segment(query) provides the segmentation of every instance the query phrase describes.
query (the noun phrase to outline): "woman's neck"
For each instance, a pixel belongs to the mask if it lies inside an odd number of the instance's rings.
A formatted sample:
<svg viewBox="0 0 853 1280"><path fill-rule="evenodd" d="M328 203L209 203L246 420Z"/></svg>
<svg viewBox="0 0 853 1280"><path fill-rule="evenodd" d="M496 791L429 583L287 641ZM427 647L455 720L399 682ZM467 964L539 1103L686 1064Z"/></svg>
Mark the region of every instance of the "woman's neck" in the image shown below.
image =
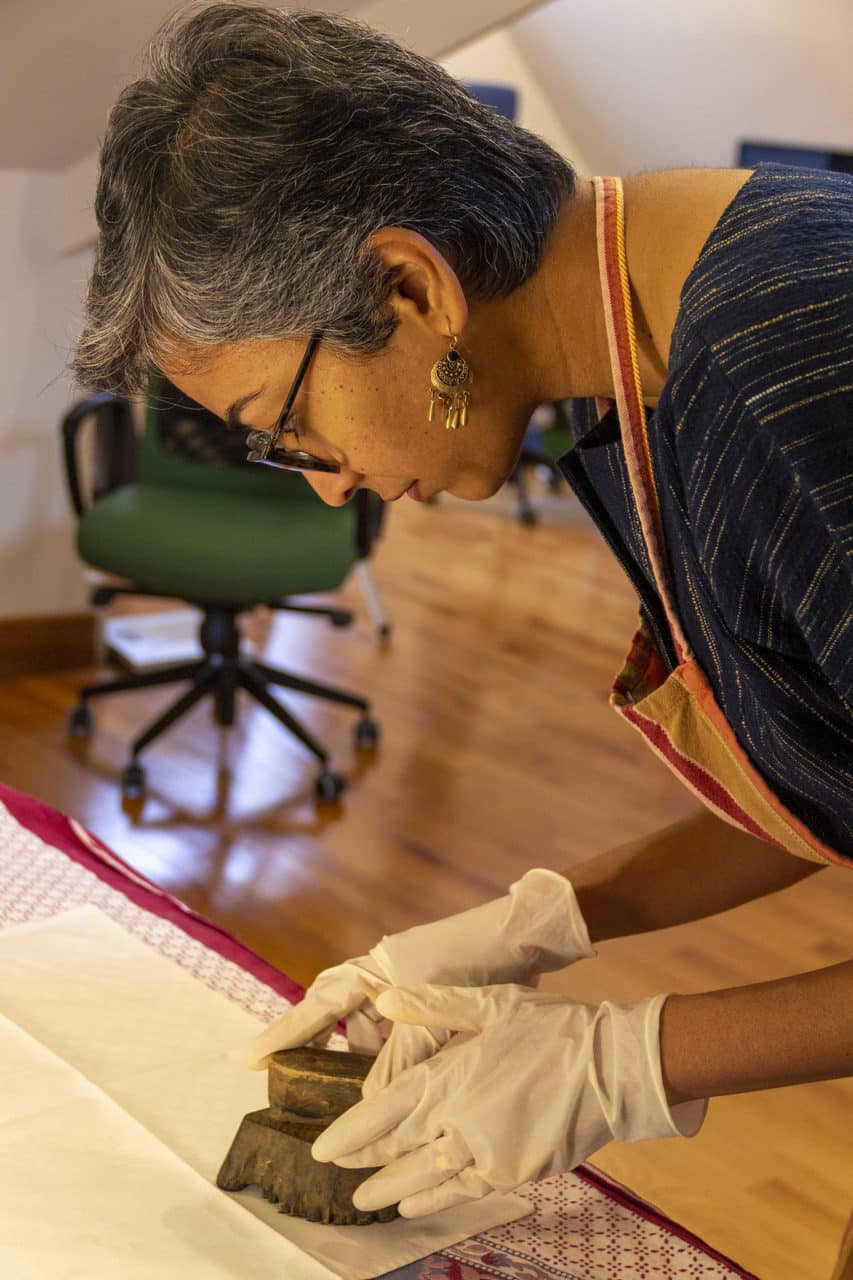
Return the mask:
<svg viewBox="0 0 853 1280"><path fill-rule="evenodd" d="M683 284L719 218L750 174L744 170L679 170L644 174L624 180L626 254L643 395L647 404L655 405L668 375L669 351ZM519 320L540 403L576 396L614 396L599 273L593 182L579 178L574 196L565 202L536 274L518 293Z"/></svg>

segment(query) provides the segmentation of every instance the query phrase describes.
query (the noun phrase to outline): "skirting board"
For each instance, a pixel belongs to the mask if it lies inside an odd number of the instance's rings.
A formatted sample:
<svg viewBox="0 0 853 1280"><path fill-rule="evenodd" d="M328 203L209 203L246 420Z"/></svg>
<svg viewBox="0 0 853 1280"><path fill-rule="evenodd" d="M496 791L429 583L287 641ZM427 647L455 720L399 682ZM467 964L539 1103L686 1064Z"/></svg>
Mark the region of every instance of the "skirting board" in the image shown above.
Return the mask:
<svg viewBox="0 0 853 1280"><path fill-rule="evenodd" d="M96 619L92 613L83 613L0 619L0 678L54 671L89 665L94 661Z"/></svg>

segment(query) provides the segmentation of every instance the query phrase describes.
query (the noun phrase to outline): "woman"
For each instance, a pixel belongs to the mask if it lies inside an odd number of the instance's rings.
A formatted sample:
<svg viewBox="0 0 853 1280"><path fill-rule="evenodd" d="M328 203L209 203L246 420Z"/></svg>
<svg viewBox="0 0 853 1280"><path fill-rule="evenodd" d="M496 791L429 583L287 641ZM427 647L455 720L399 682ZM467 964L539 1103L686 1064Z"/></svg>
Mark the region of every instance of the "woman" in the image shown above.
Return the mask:
<svg viewBox="0 0 853 1280"><path fill-rule="evenodd" d="M217 4L167 26L153 47L147 76L121 93L104 140L97 200L100 244L73 369L82 385L144 394L151 366L232 426L248 427L255 459L300 470L326 503L341 505L361 486L419 502L442 490L473 500L490 497L511 473L533 408L568 396L585 401L580 440L562 466L637 587L642 623L611 702L707 805L701 815L580 865L569 878L535 868L495 903L382 940L370 953L320 974L303 1001L252 1046L254 1066L274 1049L325 1037L345 1015L351 1047L381 1051L360 1103L317 1140L315 1155L347 1165L385 1165L358 1190L359 1208L398 1202L410 1217L576 1165L607 1141L696 1133L711 1096L853 1074L853 962L741 989L593 1007L534 991L538 975L592 954L595 942L696 919L791 885L831 862L853 866L851 751L850 469L847 430L853 404L853 178L769 166L750 171L689 170L583 182L547 145L479 105L438 67L348 20Z"/></svg>

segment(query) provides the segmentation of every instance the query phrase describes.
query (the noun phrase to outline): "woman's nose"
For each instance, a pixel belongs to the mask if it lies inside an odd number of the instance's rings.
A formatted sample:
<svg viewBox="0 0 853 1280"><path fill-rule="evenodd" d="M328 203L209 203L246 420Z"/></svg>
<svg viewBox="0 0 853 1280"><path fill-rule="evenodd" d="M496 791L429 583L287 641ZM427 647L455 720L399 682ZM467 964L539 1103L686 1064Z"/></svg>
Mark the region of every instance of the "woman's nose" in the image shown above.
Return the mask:
<svg viewBox="0 0 853 1280"><path fill-rule="evenodd" d="M309 484L323 502L330 506L337 507L343 506L353 497L359 486L360 476L352 471L343 471L339 473L305 472L305 477Z"/></svg>

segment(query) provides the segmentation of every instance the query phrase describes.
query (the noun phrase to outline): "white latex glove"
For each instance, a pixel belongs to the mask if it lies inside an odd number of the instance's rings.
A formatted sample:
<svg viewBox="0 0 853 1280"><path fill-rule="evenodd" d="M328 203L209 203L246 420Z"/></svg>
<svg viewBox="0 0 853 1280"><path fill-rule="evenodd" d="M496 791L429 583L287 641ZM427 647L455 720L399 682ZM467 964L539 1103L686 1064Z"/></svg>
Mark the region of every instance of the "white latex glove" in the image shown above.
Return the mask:
<svg viewBox="0 0 853 1280"><path fill-rule="evenodd" d="M272 1052L309 1043L324 1044L340 1019L345 1018L350 1050L379 1055L364 1084L364 1096L371 1096L404 1070L430 1056L449 1039L450 1031L439 1026L392 1025L376 1011L376 997L391 986L437 983L477 986L510 982L534 985L539 976L595 954L573 887L568 879L549 870L539 868L528 871L503 897L467 911L384 938L367 954L321 972L300 1002L262 1032L249 1046L246 1064L257 1070L267 1067Z"/></svg>
<svg viewBox="0 0 853 1280"><path fill-rule="evenodd" d="M400 1023L447 1026L475 1034L455 1037L438 1054L401 1074L380 1093L357 1104L329 1126L312 1145L314 1158L348 1168L385 1166L358 1187L352 1200L358 1209L373 1210L398 1202L402 1217L417 1217L573 1168L611 1140L627 1141L696 1134L706 1114L706 1099L668 1106L660 1066L659 1019L666 994L627 1004L604 1003L597 1007L513 985L469 988L428 986L390 990L378 997L379 1013Z"/></svg>

